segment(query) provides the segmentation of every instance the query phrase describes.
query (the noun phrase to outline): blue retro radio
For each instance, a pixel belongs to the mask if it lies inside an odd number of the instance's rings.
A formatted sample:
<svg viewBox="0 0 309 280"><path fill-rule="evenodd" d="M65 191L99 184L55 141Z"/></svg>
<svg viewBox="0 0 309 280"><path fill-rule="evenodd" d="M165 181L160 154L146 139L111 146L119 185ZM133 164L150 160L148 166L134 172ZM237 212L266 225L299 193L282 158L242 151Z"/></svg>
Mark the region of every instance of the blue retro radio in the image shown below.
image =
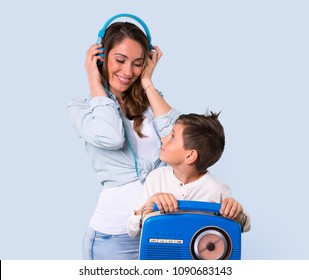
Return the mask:
<svg viewBox="0 0 309 280"><path fill-rule="evenodd" d="M140 260L146 260L211 260L232 259L237 260L241 258L241 225L236 221L220 216L220 210L221 204L217 203L194 201L178 201L178 211L174 213L163 214L159 211L155 211L145 216L142 223L142 228L140 244Z"/></svg>

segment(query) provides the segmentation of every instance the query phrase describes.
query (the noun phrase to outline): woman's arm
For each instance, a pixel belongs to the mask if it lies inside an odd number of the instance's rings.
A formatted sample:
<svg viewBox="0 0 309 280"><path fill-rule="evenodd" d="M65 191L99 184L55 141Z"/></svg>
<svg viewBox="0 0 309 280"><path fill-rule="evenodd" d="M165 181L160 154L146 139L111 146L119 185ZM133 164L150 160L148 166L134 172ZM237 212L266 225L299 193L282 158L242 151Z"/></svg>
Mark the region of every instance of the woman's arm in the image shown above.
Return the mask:
<svg viewBox="0 0 309 280"><path fill-rule="evenodd" d="M158 62L162 56L163 54L159 47L155 46L154 45L153 50L154 51L149 52L147 59L147 65L141 77L141 83L144 90L150 103L150 105L155 117L162 116L160 115L165 115L167 113L172 109L170 105L166 102L160 94L155 88L151 79L153 72Z"/></svg>
<svg viewBox="0 0 309 280"><path fill-rule="evenodd" d="M88 50L86 54L85 66L91 95L91 98L78 99L74 99L68 107L69 115L74 128L79 136L85 141L97 147L113 150L121 149L125 140L122 122L116 103L108 97L103 87L101 80L101 76L96 63L99 61L103 62L105 60L100 56L97 55L103 52L99 49L101 46L97 44L93 44Z"/></svg>
<svg viewBox="0 0 309 280"><path fill-rule="evenodd" d="M104 96L98 96L98 97L79 99L74 99L68 107L69 115L71 122L77 133L83 140L97 147L112 150L117 150L123 147L125 139L122 121L115 103L112 99Z"/></svg>

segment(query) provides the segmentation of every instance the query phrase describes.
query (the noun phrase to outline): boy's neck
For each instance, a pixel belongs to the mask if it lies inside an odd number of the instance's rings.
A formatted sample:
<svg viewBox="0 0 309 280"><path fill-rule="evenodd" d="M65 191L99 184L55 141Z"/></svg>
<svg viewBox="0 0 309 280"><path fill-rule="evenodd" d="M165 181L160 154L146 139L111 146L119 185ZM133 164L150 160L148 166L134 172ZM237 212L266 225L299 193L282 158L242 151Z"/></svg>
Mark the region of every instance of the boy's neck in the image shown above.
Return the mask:
<svg viewBox="0 0 309 280"><path fill-rule="evenodd" d="M185 169L173 167L173 171L174 175L178 180L184 184L187 184L195 181L202 177L208 171L202 173L198 171L194 168L183 168Z"/></svg>

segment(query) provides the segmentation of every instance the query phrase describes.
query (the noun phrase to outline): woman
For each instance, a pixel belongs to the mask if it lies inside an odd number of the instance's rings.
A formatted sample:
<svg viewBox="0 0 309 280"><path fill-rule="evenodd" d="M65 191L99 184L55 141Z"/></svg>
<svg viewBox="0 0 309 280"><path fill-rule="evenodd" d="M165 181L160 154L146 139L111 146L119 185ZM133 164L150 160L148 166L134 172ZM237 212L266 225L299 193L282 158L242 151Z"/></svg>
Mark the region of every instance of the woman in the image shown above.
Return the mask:
<svg viewBox="0 0 309 280"><path fill-rule="evenodd" d="M85 235L84 244L84 259L138 259L138 239L133 239L128 236L126 228L128 219L136 202L147 174L152 170L164 164L159 160L160 138L168 134L179 114L176 110L171 108L155 88L151 79L155 67L162 55L161 50L156 46L149 52L149 42L143 31L131 22L117 22L112 24L107 28L100 45L92 45L87 52L85 66L87 74L91 96L80 100L74 100L68 107L73 126L78 134L85 142L85 147L91 158L93 167L102 186L102 190L94 213L90 221L88 230ZM104 52L104 57L100 56Z"/></svg>

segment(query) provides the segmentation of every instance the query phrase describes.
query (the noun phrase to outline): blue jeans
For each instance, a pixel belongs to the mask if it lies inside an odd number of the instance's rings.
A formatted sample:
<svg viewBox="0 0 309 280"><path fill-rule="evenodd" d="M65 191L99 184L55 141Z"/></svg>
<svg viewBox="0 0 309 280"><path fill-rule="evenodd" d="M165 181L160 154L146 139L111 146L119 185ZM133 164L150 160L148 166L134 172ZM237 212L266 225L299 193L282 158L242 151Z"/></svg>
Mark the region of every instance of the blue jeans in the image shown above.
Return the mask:
<svg viewBox="0 0 309 280"><path fill-rule="evenodd" d="M137 260L139 257L139 238L132 238L127 234L122 234L114 235L101 233L96 231L89 227L85 234L84 241L83 259L88 260Z"/></svg>

